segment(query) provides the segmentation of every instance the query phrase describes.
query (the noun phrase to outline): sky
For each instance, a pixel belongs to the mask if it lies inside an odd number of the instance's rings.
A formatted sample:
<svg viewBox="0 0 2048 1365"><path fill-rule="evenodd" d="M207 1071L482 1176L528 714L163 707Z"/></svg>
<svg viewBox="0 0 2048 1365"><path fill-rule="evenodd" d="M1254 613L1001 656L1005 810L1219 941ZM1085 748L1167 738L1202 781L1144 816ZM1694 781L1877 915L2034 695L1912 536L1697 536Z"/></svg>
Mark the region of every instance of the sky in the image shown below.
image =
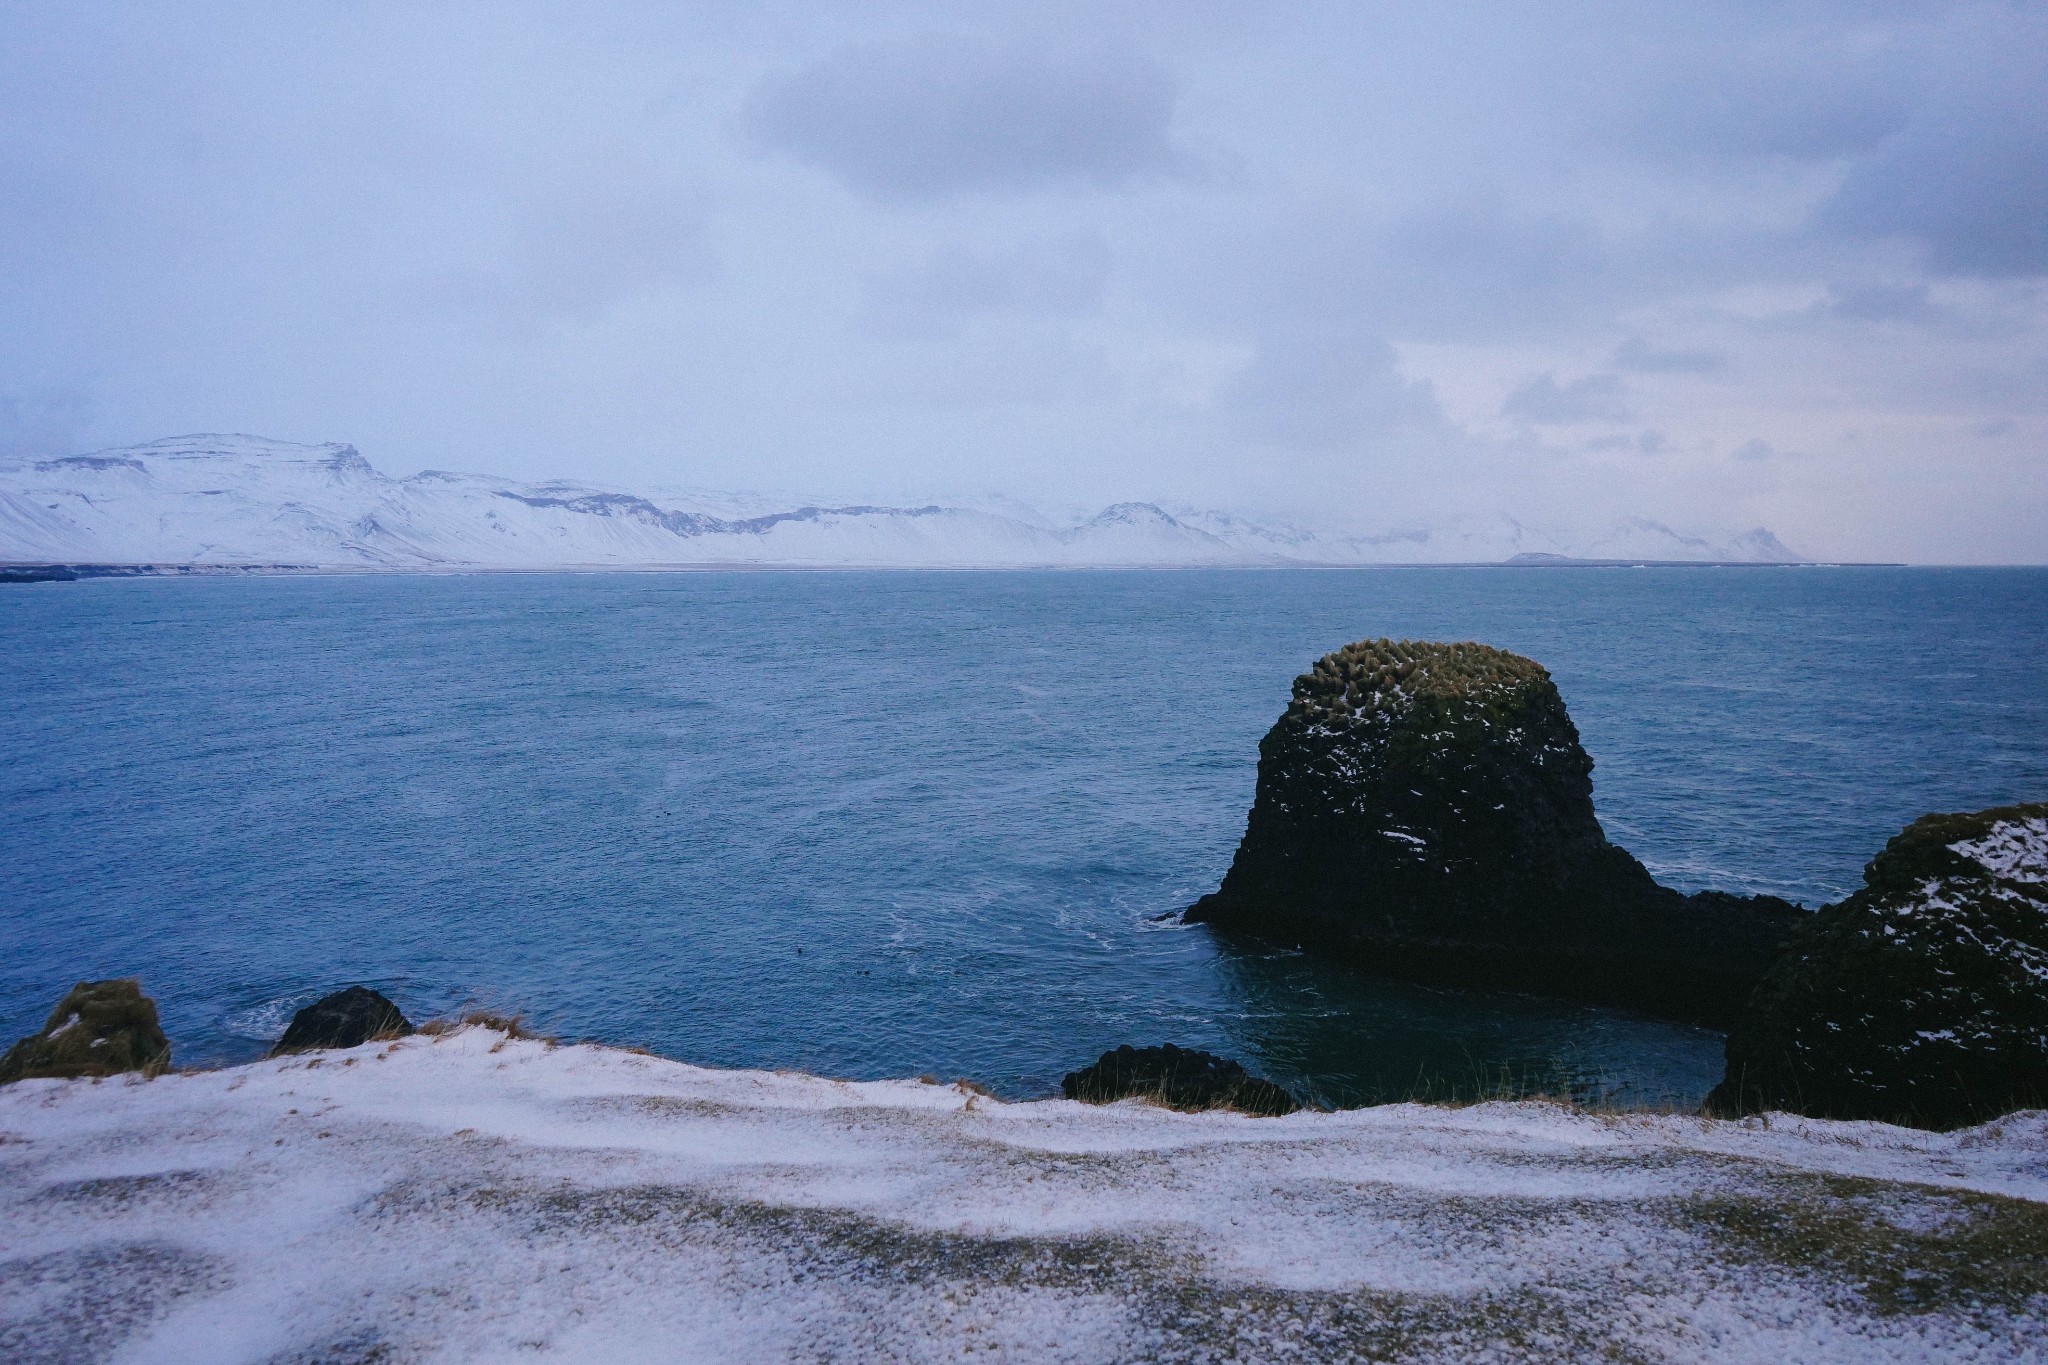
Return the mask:
<svg viewBox="0 0 2048 1365"><path fill-rule="evenodd" d="M1807 555L1943 562L2048 562L2048 3L1399 4L710 4L0 3L0 454L65 454L208 430L353 444L386 473L454 469L616 486L735 489L865 501L1013 499L1059 513L1139 499L1364 534L1476 516L1585 527L1638 515L1708 535L1765 526Z"/></svg>

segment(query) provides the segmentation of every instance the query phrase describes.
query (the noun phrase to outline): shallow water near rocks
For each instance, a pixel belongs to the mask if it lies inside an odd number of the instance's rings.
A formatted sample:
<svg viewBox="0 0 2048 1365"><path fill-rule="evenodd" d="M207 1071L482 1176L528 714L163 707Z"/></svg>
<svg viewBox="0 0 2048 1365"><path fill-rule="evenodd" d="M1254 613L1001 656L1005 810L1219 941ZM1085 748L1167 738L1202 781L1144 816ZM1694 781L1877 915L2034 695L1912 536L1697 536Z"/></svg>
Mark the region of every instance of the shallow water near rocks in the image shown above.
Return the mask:
<svg viewBox="0 0 2048 1365"><path fill-rule="evenodd" d="M1720 1037L1609 1011L1394 983L1157 921L1217 884L1243 828L1261 736L1314 656L1365 635L1477 639L1532 655L1551 668L1595 761L1596 804L1610 834L1674 887L1773 892L1815 905L1845 893L1886 838L1915 815L2048 796L2048 570L1476 570L1122 573L726 573L105 580L0 589L0 926L0 1034L28 1033L74 979L141 975L184 1066L252 1058L317 994L361 980L420 1017L469 1003L525 1011L535 1026L714 1065L799 1068L835 1076L968 1076L1009 1097L1054 1093L1060 1075L1118 1044L1171 1042L1225 1053L1327 1105L1538 1088L1605 1103L1690 1106L1719 1078Z"/></svg>

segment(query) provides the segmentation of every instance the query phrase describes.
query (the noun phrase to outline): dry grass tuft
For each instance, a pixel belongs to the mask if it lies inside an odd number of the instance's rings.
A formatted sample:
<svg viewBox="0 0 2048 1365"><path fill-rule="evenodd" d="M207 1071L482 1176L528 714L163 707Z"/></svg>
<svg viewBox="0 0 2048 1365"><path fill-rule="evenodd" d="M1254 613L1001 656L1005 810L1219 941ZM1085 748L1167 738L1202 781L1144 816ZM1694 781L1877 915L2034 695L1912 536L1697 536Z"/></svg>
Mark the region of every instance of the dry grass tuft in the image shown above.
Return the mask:
<svg viewBox="0 0 2048 1365"><path fill-rule="evenodd" d="M552 1036L538 1033L526 1028L523 1013L504 1014L480 1010L464 1012L455 1017L430 1020L420 1026L418 1033L429 1036L441 1036L453 1034L467 1028L480 1028L504 1034L507 1041L520 1040L535 1040L554 1045L560 1040Z"/></svg>

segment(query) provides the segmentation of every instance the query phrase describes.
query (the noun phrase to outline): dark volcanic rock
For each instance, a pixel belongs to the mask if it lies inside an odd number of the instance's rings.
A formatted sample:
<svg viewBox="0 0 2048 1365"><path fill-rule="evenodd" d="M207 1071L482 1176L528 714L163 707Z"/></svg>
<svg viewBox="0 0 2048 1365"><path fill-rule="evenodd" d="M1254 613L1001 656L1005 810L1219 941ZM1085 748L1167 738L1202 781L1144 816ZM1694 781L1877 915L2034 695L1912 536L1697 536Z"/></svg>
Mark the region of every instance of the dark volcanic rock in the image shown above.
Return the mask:
<svg viewBox="0 0 2048 1365"><path fill-rule="evenodd" d="M1223 1108L1253 1115L1274 1116L1291 1113L1300 1107L1293 1097L1276 1084L1250 1075L1239 1063L1204 1052L1168 1046L1137 1049L1127 1045L1105 1053L1094 1065L1063 1076L1062 1091L1067 1098L1100 1105L1131 1097L1145 1098L1185 1112Z"/></svg>
<svg viewBox="0 0 2048 1365"><path fill-rule="evenodd" d="M329 995L298 1011L281 1039L272 1050L272 1055L317 1048L350 1048L377 1039L401 1037L415 1032L413 1027L390 1000L373 990L357 985Z"/></svg>
<svg viewBox="0 0 2048 1365"><path fill-rule="evenodd" d="M170 1066L170 1044L160 1027L155 1004L139 990L139 982L131 978L77 983L53 1010L41 1032L19 1040L0 1060L0 1083L32 1078L100 1077L138 1070L154 1076Z"/></svg>
<svg viewBox="0 0 2048 1365"><path fill-rule="evenodd" d="M1222 887L1190 908L1187 918L1337 956L1374 970L1429 981L1511 988L1602 1002L1704 1023L1729 1023L1771 962L1801 912L1781 900L1706 893L1688 897L1659 886L1635 858L1607 841L1593 810L1590 760L1549 674L1532 660L1485 645L1379 640L1357 642L1320 660L1294 683L1292 702L1261 743L1256 795L1245 834Z"/></svg>
<svg viewBox="0 0 2048 1365"><path fill-rule="evenodd" d="M1801 925L1791 948L1766 978L1727 1044L1728 1075L1707 1102L1712 1111L1732 1115L1776 1108L1824 1117L1878 1119L1936 1128L1962 1126L2020 1108L2048 1105L2048 802L1963 814L1925 816L1907 827L1865 868L1865 887Z"/></svg>

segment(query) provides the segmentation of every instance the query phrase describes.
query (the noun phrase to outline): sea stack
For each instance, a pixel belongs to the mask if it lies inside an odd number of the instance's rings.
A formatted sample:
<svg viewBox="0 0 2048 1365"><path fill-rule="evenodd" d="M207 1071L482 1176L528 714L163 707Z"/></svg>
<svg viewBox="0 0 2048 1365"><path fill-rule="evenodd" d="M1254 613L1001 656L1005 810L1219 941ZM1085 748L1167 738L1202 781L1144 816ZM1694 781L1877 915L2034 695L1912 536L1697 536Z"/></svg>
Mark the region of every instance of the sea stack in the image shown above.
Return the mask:
<svg viewBox="0 0 2048 1365"><path fill-rule="evenodd" d="M154 1076L169 1068L171 1046L160 1025L154 1001L142 993L135 978L76 983L58 1003L40 1032L18 1040L0 1059L0 1084L36 1078L100 1078L133 1072Z"/></svg>
<svg viewBox="0 0 2048 1365"><path fill-rule="evenodd" d="M1289 706L1261 743L1255 800L1239 850L1220 888L1190 909L1188 919L1345 959L1370 970L1426 981L1514 989L1604 1003L1718 1027L1731 1023L1803 913L1777 898L1679 893L1659 886L1635 858L1606 840L1592 804L1591 762L1549 673L1533 660L1485 645L1376 639L1355 643L1324 657L1295 681Z"/></svg>
<svg viewBox="0 0 2048 1365"><path fill-rule="evenodd" d="M1790 949L1770 972L1727 1044L1727 1077L1709 1099L1709 1109L1730 1116L1774 1108L1827 1118L1872 1119L1943 1129L1990 1119L2015 1109L2048 1105L2048 802L1967 813L1924 816L1895 836L1865 870L1865 886L1801 924Z"/></svg>

